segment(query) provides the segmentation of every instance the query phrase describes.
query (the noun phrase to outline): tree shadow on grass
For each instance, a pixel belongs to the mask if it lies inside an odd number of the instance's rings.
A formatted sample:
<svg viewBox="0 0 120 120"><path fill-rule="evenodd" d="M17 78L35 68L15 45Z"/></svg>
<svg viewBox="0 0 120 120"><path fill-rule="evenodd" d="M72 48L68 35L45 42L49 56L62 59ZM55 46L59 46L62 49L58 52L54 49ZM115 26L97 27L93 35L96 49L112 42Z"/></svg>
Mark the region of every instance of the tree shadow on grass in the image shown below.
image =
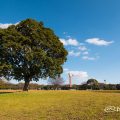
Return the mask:
<svg viewBox="0 0 120 120"><path fill-rule="evenodd" d="M120 90L96 90L93 92L105 93L120 93Z"/></svg>
<svg viewBox="0 0 120 120"><path fill-rule="evenodd" d="M0 91L0 94L6 94L13 93L22 92L20 91Z"/></svg>
<svg viewBox="0 0 120 120"><path fill-rule="evenodd" d="M13 93L15 92L0 92L0 94L4 94Z"/></svg>

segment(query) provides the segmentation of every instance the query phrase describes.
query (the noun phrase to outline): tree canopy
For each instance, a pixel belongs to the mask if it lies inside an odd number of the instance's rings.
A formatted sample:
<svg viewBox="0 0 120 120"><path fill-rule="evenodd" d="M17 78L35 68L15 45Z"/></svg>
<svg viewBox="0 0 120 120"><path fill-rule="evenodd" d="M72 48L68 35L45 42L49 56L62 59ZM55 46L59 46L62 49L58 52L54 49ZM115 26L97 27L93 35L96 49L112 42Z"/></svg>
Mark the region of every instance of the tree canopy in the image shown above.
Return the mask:
<svg viewBox="0 0 120 120"><path fill-rule="evenodd" d="M87 84L90 88L96 90L94 89L99 89L99 84L97 80L92 78L90 79L88 79Z"/></svg>
<svg viewBox="0 0 120 120"><path fill-rule="evenodd" d="M92 79L88 79L87 84L98 84L98 81L96 79L90 78Z"/></svg>
<svg viewBox="0 0 120 120"><path fill-rule="evenodd" d="M46 78L48 77L53 78L58 75L60 75L63 71L62 67L63 63L68 59L66 57L68 53L67 52L63 45L55 34L52 29L45 27L44 26L42 22L38 22L32 19L28 19L21 21L19 24L10 26L6 29L0 29L0 76L3 76L15 79L19 81L24 79L25 83L24 90L28 89L29 82L33 80L38 82L39 78Z"/></svg>

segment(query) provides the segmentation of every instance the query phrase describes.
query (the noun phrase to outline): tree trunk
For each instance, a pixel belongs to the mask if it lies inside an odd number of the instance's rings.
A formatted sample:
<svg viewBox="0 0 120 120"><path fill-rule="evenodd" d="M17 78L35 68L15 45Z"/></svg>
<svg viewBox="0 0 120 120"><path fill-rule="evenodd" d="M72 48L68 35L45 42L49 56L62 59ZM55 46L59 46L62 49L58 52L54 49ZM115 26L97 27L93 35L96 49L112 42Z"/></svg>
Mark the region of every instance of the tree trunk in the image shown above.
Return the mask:
<svg viewBox="0 0 120 120"><path fill-rule="evenodd" d="M25 81L25 85L24 83L23 91L28 91L30 81L28 80L30 79L26 80Z"/></svg>

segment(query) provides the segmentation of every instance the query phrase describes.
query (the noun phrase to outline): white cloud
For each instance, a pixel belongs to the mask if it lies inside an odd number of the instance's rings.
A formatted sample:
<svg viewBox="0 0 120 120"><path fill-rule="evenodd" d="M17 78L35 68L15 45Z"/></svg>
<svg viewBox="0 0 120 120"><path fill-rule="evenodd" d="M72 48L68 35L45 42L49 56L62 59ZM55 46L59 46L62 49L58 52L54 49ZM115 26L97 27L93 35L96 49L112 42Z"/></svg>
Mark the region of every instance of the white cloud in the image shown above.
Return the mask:
<svg viewBox="0 0 120 120"><path fill-rule="evenodd" d="M74 77L83 78L87 78L88 77L88 73L85 71L72 70L68 69L69 68L64 68L64 71L67 75L69 72L71 76Z"/></svg>
<svg viewBox="0 0 120 120"><path fill-rule="evenodd" d="M69 55L72 56L76 56L76 57L80 56L80 52L75 52L72 50L73 51L69 51Z"/></svg>
<svg viewBox="0 0 120 120"><path fill-rule="evenodd" d="M88 73L84 71L69 71L69 72L73 77L86 78L88 77Z"/></svg>
<svg viewBox="0 0 120 120"><path fill-rule="evenodd" d="M93 57L83 56L82 59L87 60L96 60L96 57Z"/></svg>
<svg viewBox="0 0 120 120"><path fill-rule="evenodd" d="M9 27L9 26L13 24L9 23L4 24L0 23L0 28L5 29Z"/></svg>
<svg viewBox="0 0 120 120"><path fill-rule="evenodd" d="M78 49L82 51L84 51L88 49L84 46L79 46Z"/></svg>
<svg viewBox="0 0 120 120"><path fill-rule="evenodd" d="M67 43L65 39L60 38L60 41L64 44L62 45L67 45Z"/></svg>
<svg viewBox="0 0 120 120"><path fill-rule="evenodd" d="M66 72L70 70L67 68L62 69Z"/></svg>
<svg viewBox="0 0 120 120"><path fill-rule="evenodd" d="M78 46L79 42L75 39L70 39L72 38L68 39L68 44L75 46Z"/></svg>
<svg viewBox="0 0 120 120"><path fill-rule="evenodd" d="M113 43L115 41L107 41L97 38L90 38L92 39L87 39L86 42L92 44L99 46L107 46Z"/></svg>
<svg viewBox="0 0 120 120"><path fill-rule="evenodd" d="M70 38L72 37L68 35L65 37Z"/></svg>
<svg viewBox="0 0 120 120"><path fill-rule="evenodd" d="M88 55L89 53L90 52L86 51L82 53L84 55Z"/></svg>
<svg viewBox="0 0 120 120"><path fill-rule="evenodd" d="M63 44L67 46L68 45L74 46L78 46L79 44L79 42L75 39L70 38L66 40L67 39L64 39L60 38L60 40Z"/></svg>
<svg viewBox="0 0 120 120"><path fill-rule="evenodd" d="M4 24L0 23L0 28L5 29L9 27L11 25L16 25L20 22L18 22L14 24L10 23L6 23Z"/></svg>
<svg viewBox="0 0 120 120"><path fill-rule="evenodd" d="M68 33L67 32L63 32L64 35Z"/></svg>

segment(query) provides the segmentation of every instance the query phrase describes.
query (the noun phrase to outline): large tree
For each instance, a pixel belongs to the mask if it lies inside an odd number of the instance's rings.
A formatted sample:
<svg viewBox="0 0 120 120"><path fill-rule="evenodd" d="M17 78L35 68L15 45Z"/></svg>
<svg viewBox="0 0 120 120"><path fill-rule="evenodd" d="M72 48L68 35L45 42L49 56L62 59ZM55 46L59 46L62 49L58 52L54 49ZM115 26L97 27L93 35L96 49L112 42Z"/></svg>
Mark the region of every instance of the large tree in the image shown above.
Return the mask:
<svg viewBox="0 0 120 120"><path fill-rule="evenodd" d="M52 29L44 27L43 23L42 22L38 22L32 19L27 19L22 21L17 25L15 26L13 25L6 29L1 29L0 32L0 52L1 50L0 57L0 63L1 67L0 68L0 72L1 76L8 76L19 81L24 79L25 83L23 90L25 91L29 89L28 88L30 81L37 81L41 78L43 79L48 77L53 78L55 78L55 76L59 76L63 71L62 66L63 64L66 60L67 52L57 36L54 33Z"/></svg>

